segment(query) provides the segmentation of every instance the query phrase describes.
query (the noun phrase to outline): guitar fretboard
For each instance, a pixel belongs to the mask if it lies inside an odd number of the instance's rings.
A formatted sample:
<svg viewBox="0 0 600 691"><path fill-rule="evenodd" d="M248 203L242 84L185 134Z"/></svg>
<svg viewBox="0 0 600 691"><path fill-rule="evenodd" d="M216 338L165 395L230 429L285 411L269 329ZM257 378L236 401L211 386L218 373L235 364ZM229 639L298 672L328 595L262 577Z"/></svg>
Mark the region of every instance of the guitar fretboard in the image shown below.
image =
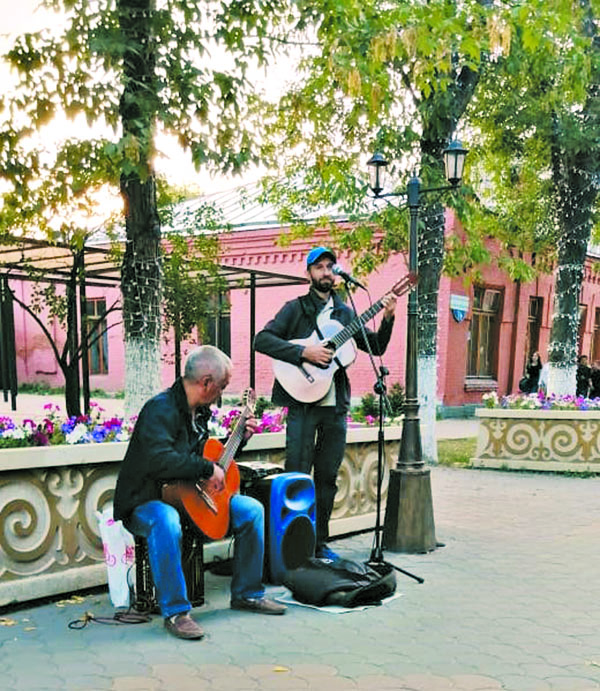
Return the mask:
<svg viewBox="0 0 600 691"><path fill-rule="evenodd" d="M332 344L336 350L342 346L345 342L358 333L363 325L380 311L383 307L383 297L357 317L349 324L334 336L327 341Z"/></svg>
<svg viewBox="0 0 600 691"><path fill-rule="evenodd" d="M246 422L253 414L253 409L247 404L237 420L235 427L224 446L223 452L219 464L226 473L244 437Z"/></svg>

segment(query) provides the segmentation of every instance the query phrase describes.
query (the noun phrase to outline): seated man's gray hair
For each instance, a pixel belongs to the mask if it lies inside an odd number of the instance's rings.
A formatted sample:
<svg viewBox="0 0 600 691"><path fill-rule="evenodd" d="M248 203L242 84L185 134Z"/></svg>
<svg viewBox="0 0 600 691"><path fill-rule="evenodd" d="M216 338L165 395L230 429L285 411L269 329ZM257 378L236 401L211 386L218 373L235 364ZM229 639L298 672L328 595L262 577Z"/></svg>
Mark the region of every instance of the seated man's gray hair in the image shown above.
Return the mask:
<svg viewBox="0 0 600 691"><path fill-rule="evenodd" d="M196 348L189 353L185 363L184 378L189 381L196 381L207 375L211 375L215 380L221 380L225 377L226 373L232 369L232 361L228 356L216 347L209 345L204 345Z"/></svg>

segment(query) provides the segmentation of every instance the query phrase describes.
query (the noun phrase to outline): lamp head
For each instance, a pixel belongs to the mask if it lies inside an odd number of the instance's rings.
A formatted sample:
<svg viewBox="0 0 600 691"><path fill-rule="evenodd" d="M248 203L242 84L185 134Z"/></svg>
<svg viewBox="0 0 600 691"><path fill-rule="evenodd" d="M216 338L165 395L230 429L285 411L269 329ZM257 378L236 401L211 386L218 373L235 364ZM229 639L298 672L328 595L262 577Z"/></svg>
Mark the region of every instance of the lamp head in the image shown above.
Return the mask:
<svg viewBox="0 0 600 691"><path fill-rule="evenodd" d="M376 197L383 191L383 180L385 169L388 164L388 162L381 153L374 153L367 163L369 171L370 185L371 188Z"/></svg>
<svg viewBox="0 0 600 691"><path fill-rule="evenodd" d="M464 149L461 142L457 140L453 140L443 152L446 178L451 185L458 186L462 180L465 160L468 150Z"/></svg>

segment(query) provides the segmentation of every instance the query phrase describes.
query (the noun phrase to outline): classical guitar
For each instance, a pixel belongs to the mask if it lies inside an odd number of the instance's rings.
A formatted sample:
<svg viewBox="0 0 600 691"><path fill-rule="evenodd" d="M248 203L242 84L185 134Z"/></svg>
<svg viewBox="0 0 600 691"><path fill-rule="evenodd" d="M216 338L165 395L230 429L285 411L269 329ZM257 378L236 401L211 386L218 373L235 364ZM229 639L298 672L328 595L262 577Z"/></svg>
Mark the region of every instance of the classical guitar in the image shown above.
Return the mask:
<svg viewBox="0 0 600 691"><path fill-rule="evenodd" d="M304 346L322 344L333 350L334 357L328 366L322 367L304 361L300 366L281 360L273 359L273 369L275 377L284 389L297 401L308 403L316 402L323 398L329 390L336 370L340 367L347 367L355 361L357 351L353 336L358 333L365 323L383 309L384 296L362 314L356 317L345 327L336 320L330 320L324 327L320 328L321 336L315 330L308 338L291 340L290 342ZM409 274L394 285L389 292L399 296L411 290L416 284L417 280L415 274Z"/></svg>
<svg viewBox="0 0 600 691"><path fill-rule="evenodd" d="M229 527L229 505L232 496L239 492L240 476L234 457L244 437L246 421L253 416L256 398L253 390L247 390L244 395L244 407L231 434L225 444L214 438L209 438L204 445L203 455L206 460L218 463L225 473L225 485L222 491L216 491L208 487L207 481L177 481L165 483L162 488L162 496L163 500L179 509L183 509L199 530L209 539L216 540L224 537Z"/></svg>

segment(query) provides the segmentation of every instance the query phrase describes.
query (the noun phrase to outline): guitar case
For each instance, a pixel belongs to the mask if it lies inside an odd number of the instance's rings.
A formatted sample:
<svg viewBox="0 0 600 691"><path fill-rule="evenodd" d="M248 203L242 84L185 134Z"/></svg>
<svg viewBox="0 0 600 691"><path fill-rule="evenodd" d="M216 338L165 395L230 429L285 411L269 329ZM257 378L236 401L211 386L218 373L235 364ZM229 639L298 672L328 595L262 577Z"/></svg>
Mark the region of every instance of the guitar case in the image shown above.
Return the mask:
<svg viewBox="0 0 600 691"><path fill-rule="evenodd" d="M335 560L311 558L300 567L287 572L284 583L298 602L319 606L336 605L350 608L367 605L380 605L383 599L393 594L396 588L396 578L393 568L385 564L378 565L377 570L365 564L341 558Z"/></svg>

